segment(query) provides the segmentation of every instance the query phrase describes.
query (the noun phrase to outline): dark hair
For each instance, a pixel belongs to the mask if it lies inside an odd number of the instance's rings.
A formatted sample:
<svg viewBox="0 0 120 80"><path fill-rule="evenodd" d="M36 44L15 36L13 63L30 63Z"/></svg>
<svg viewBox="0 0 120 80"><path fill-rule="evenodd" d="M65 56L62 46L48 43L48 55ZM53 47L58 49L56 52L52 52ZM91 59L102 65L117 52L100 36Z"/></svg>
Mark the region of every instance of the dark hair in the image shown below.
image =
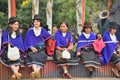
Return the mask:
<svg viewBox="0 0 120 80"><path fill-rule="evenodd" d="M91 22L85 22L83 27L82 32L85 32L86 27L87 28L91 28L91 32L92 31L92 27Z"/></svg>
<svg viewBox="0 0 120 80"><path fill-rule="evenodd" d="M59 28L60 26L60 25L64 23L67 27L69 26L67 22L62 22L61 24L60 22Z"/></svg>
<svg viewBox="0 0 120 80"><path fill-rule="evenodd" d="M82 30L82 32L85 32L85 30L87 27L84 27ZM92 27L88 27L91 28L91 31L93 31Z"/></svg>
<svg viewBox="0 0 120 80"><path fill-rule="evenodd" d="M42 27L48 31L50 31L49 26L47 24Z"/></svg>
<svg viewBox="0 0 120 80"><path fill-rule="evenodd" d="M40 22L40 26L43 26L43 21L37 20ZM31 25L35 26L34 25L34 23L33 25L34 21L35 20L33 20ZM31 27L31 26L30 26L30 27Z"/></svg>
<svg viewBox="0 0 120 80"><path fill-rule="evenodd" d="M22 27L21 25L20 29L27 30L28 30L28 28L27 24L22 24Z"/></svg>
<svg viewBox="0 0 120 80"><path fill-rule="evenodd" d="M7 25L9 26L5 29L8 31L9 35L13 34L12 33L12 29L11 26ZM20 34L19 28L14 32L16 32L16 36L19 36ZM14 24L14 22L13 22L9 24ZM12 36L10 36L10 37L11 37Z"/></svg>

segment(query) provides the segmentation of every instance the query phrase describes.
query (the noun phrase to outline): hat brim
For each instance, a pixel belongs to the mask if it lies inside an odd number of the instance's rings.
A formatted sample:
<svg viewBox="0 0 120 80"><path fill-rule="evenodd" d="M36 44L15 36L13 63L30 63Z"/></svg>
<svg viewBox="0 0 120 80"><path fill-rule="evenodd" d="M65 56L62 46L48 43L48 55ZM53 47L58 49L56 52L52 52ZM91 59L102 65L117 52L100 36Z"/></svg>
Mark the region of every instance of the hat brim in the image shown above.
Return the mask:
<svg viewBox="0 0 120 80"><path fill-rule="evenodd" d="M87 28L86 27L92 28L92 26L90 25L84 25L83 27Z"/></svg>
<svg viewBox="0 0 120 80"><path fill-rule="evenodd" d="M109 17L109 13L110 14L108 10L102 10L104 11L100 12L99 17L100 19L104 19ZM105 16L101 15L105 12L108 14Z"/></svg>

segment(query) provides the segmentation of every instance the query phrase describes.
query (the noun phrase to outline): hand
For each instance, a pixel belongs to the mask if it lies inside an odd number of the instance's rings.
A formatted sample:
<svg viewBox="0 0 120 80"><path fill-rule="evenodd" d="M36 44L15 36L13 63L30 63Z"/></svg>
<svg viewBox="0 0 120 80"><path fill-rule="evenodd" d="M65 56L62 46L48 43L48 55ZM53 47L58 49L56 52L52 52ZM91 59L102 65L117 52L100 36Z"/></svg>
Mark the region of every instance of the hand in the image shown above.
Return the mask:
<svg viewBox="0 0 120 80"><path fill-rule="evenodd" d="M39 51L34 47L31 48L31 49L33 53L35 53Z"/></svg>
<svg viewBox="0 0 120 80"><path fill-rule="evenodd" d="M67 48L61 48L61 51L63 51Z"/></svg>
<svg viewBox="0 0 120 80"><path fill-rule="evenodd" d="M77 52L76 56L80 56L82 54L79 52Z"/></svg>
<svg viewBox="0 0 120 80"><path fill-rule="evenodd" d="M65 49L68 51L70 51L70 49L68 48Z"/></svg>

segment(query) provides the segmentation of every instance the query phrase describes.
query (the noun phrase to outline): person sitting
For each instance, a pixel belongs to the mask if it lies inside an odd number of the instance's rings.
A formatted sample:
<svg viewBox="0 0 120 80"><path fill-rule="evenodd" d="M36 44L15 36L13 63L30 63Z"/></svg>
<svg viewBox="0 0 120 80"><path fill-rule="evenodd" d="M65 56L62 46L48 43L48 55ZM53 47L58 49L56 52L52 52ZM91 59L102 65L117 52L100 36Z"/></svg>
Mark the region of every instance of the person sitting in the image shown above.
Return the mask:
<svg viewBox="0 0 120 80"><path fill-rule="evenodd" d="M105 46L101 52L102 56L100 57L101 59L102 65L106 65L110 62L111 62L116 65L116 67L111 69L116 76L119 77L120 77L120 55L119 57L117 53L118 49L117 51L118 45L118 40L116 35L115 34L117 30L117 24L114 22L110 22L109 27L104 33L102 37L105 44Z"/></svg>
<svg viewBox="0 0 120 80"><path fill-rule="evenodd" d="M87 68L87 69L89 72L89 76L87 77L92 77L93 75L93 71L95 71L95 69L100 67L101 63L99 58L98 55L94 49L93 45L92 45L95 40L96 40L96 36L92 31L92 27L90 22L85 22L84 25L82 32L82 33L79 37L77 47L77 54L76 54L78 57L79 55L84 64L85 68Z"/></svg>

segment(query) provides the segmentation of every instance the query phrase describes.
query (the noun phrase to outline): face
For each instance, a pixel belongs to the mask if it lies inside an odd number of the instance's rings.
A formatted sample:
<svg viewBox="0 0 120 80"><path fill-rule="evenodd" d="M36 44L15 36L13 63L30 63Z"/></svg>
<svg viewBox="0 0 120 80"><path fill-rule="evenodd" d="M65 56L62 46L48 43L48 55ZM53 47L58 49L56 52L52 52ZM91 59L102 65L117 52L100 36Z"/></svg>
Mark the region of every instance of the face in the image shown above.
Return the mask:
<svg viewBox="0 0 120 80"><path fill-rule="evenodd" d="M115 28L111 28L110 32L113 36L115 34L117 30Z"/></svg>
<svg viewBox="0 0 120 80"><path fill-rule="evenodd" d="M88 34L91 32L91 28L90 27L86 27L85 29L85 33Z"/></svg>
<svg viewBox="0 0 120 80"><path fill-rule="evenodd" d="M10 24L10 28L11 27L13 31L17 31L19 27L19 22L15 22L12 24Z"/></svg>
<svg viewBox="0 0 120 80"><path fill-rule="evenodd" d="M60 30L64 33L66 32L68 28L66 24L64 23L63 22L60 26Z"/></svg>
<svg viewBox="0 0 120 80"><path fill-rule="evenodd" d="M57 27L53 27L53 34L55 34L57 30Z"/></svg>
<svg viewBox="0 0 120 80"><path fill-rule="evenodd" d="M40 26L40 21L38 20L34 20L34 22L33 23L35 28L39 28Z"/></svg>

